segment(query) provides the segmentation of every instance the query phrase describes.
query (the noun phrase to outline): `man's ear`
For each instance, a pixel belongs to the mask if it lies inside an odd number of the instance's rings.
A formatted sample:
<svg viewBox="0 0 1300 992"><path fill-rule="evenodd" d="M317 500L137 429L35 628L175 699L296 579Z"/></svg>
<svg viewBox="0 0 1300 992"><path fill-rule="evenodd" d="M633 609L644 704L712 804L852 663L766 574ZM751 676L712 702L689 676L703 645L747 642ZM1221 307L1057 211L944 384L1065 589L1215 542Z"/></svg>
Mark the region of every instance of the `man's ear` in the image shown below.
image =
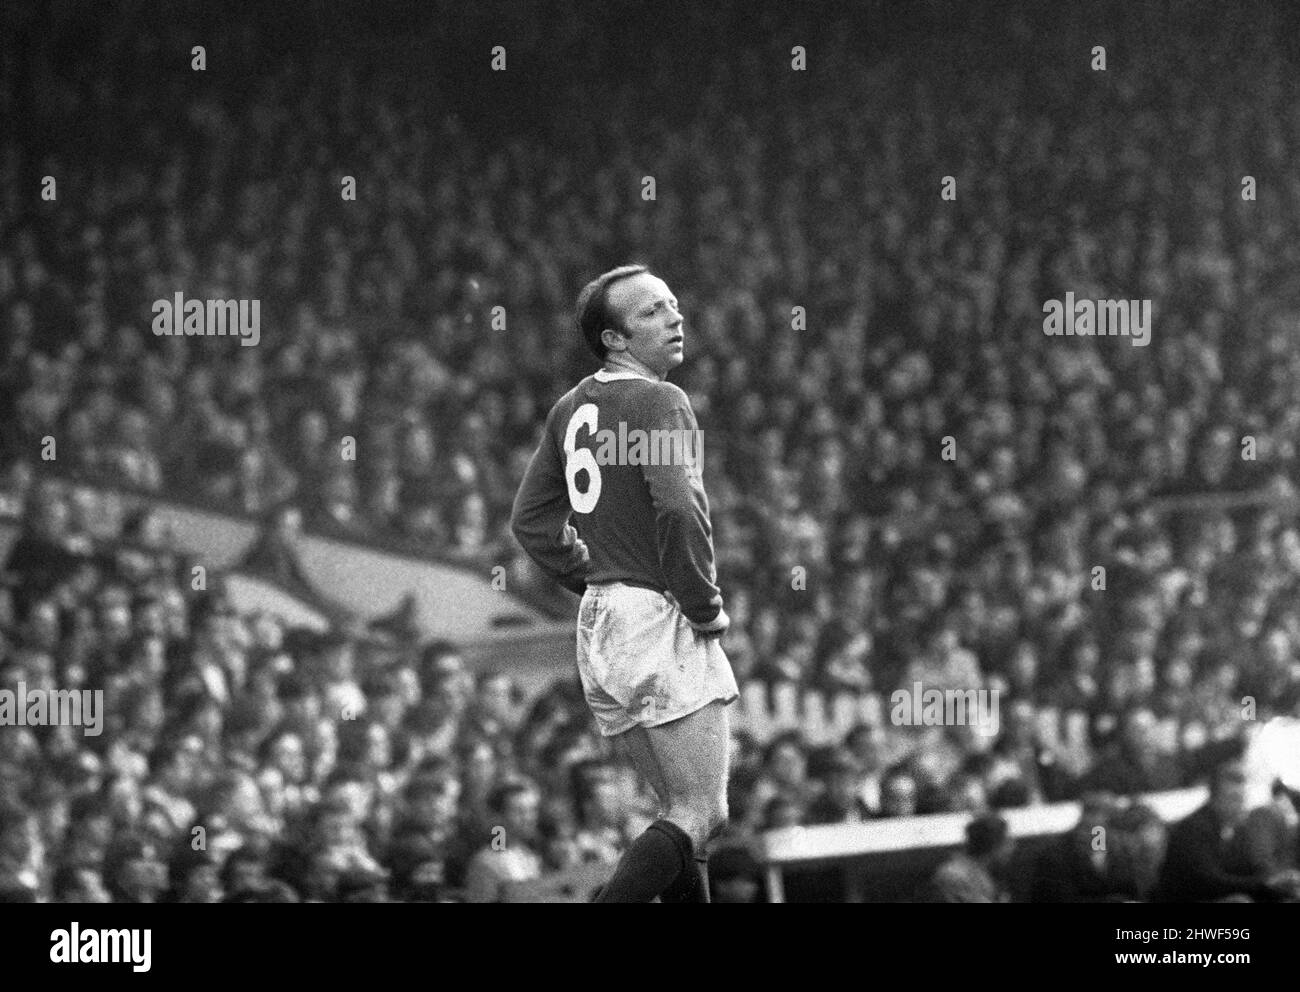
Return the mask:
<svg viewBox="0 0 1300 992"><path fill-rule="evenodd" d="M619 351L626 350L627 344L627 338L619 331L611 327L606 327L601 333L601 340L608 351Z"/></svg>

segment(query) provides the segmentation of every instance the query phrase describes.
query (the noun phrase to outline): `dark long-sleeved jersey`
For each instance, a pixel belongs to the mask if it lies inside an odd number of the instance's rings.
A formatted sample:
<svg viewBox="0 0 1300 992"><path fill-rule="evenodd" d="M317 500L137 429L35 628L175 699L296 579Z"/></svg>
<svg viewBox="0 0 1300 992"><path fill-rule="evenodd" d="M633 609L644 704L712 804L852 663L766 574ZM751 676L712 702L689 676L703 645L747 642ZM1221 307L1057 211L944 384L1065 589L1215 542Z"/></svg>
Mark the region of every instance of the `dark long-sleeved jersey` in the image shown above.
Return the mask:
<svg viewBox="0 0 1300 992"><path fill-rule="evenodd" d="M548 415L545 434L528 467L512 508L512 530L527 553L548 575L579 594L589 582L622 581L670 592L692 624L711 625L722 613L723 600L717 584L707 499L702 485L700 432L687 396L678 386L631 373L601 371L585 378L557 402Z"/></svg>

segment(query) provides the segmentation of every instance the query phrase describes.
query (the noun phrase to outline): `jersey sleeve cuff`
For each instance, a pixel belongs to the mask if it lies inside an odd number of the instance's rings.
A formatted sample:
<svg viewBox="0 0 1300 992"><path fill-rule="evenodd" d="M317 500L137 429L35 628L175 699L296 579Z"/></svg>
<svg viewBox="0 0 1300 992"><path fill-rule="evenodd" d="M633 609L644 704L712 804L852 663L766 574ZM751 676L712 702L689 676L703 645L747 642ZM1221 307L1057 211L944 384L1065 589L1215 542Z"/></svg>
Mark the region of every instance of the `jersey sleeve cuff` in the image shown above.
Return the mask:
<svg viewBox="0 0 1300 992"><path fill-rule="evenodd" d="M712 620L707 623L699 623L692 621L688 621L693 629L701 633L715 633L725 631L729 625L730 621L724 609L720 609L717 615Z"/></svg>

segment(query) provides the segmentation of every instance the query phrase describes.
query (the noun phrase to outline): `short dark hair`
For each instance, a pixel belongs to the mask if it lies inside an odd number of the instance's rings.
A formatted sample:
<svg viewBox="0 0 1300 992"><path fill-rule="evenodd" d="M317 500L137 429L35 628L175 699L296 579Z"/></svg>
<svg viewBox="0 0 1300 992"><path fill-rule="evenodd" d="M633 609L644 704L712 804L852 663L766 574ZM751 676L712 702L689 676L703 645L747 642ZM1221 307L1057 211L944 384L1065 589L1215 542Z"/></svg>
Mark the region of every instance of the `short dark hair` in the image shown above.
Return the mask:
<svg viewBox="0 0 1300 992"><path fill-rule="evenodd" d="M639 264L628 264L609 270L587 284L579 294L576 306L576 320L578 327L590 350L603 362L608 351L602 340L602 331L610 326L623 331L623 326L609 311L607 305L607 291L610 285L623 279L649 271L647 266Z"/></svg>
<svg viewBox="0 0 1300 992"><path fill-rule="evenodd" d="M995 814L985 814L974 818L966 825L966 848L971 857L981 857L992 853L1005 842L1008 836L1008 825L1005 819Z"/></svg>

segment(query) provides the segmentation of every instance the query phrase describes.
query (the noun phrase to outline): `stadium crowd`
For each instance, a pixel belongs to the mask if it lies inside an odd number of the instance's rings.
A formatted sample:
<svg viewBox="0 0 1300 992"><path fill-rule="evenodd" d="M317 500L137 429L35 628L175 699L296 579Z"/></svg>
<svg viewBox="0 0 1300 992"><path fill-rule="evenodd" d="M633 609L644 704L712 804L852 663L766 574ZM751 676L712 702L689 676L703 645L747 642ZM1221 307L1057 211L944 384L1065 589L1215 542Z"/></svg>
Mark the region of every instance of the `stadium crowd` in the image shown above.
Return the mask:
<svg viewBox="0 0 1300 992"><path fill-rule="evenodd" d="M1066 838L1058 858L1078 873L1037 893L1152 895L1165 841L1146 809L1110 800L1202 780L1204 745L1241 732L1243 696L1259 718L1300 712L1300 535L1291 501L1300 413L1300 295L1295 281L1300 185L1289 172L1300 128L1286 54L1248 17L1217 43L1204 22L1167 34L1148 12L1115 10L1108 72L1089 71L1091 37L1076 25L1045 40L1022 18L967 36L965 58L949 59L952 35L867 58L854 47L858 25L822 24L803 75L761 3L753 32L683 7L678 58L726 49L686 81L665 62L602 94L545 76L545 120L508 119L509 86L483 96L483 120L446 76L411 85L412 55L350 60L290 48L265 64L239 53L240 33L211 31L207 72L141 70L192 45L184 25L106 25L100 60L69 31L33 44L34 92L5 87L5 106L36 121L0 138L0 491L25 528L9 557L0 667L6 685L103 686L108 711L102 736L80 740L67 728L6 728L0 735L0 889L65 900L497 898L501 882L610 857L651 808L592 728L572 682L520 707L506 673L467 674L457 648L343 633L314 639L229 610L216 583L201 593L146 511L113 520L89 488L52 481L77 475L256 515L294 504L314 531L401 544L480 569L520 555L506 527L510 503L549 404L590 368L571 318L574 290L598 271L633 257L650 261L684 302L689 360L679 375L705 431L707 484L737 679L861 693L914 685L999 690L1006 727L986 745L964 729L861 725L839 746L813 750L796 735L734 741L731 839L783 826L949 811L979 813L958 883L1006 848L993 810L1073 797L1146 854L1111 888L1082 878L1096 861ZM262 300L261 343L153 335L150 305L174 296ZM1046 337L1042 303L1065 296L1151 300L1152 339ZM1296 858L1290 794L1278 792L1282 842L1233 853L1240 887L1183 898L1285 894ZM587 57L583 21L557 13L511 50L511 72L527 76L529 59ZM1039 737L1035 715L1043 708L1088 712L1096 757L1081 765ZM1231 512L1181 497L1249 490L1273 499ZM738 894L756 897L754 866L726 857ZM1172 716L1182 730L1173 752L1156 745L1154 723ZM57 176L58 200L33 203L33 176ZM240 70L240 87L222 83L222 53ZM1258 200L1242 199L1242 176L1256 177ZM342 177L356 177L357 199L340 198Z"/></svg>

